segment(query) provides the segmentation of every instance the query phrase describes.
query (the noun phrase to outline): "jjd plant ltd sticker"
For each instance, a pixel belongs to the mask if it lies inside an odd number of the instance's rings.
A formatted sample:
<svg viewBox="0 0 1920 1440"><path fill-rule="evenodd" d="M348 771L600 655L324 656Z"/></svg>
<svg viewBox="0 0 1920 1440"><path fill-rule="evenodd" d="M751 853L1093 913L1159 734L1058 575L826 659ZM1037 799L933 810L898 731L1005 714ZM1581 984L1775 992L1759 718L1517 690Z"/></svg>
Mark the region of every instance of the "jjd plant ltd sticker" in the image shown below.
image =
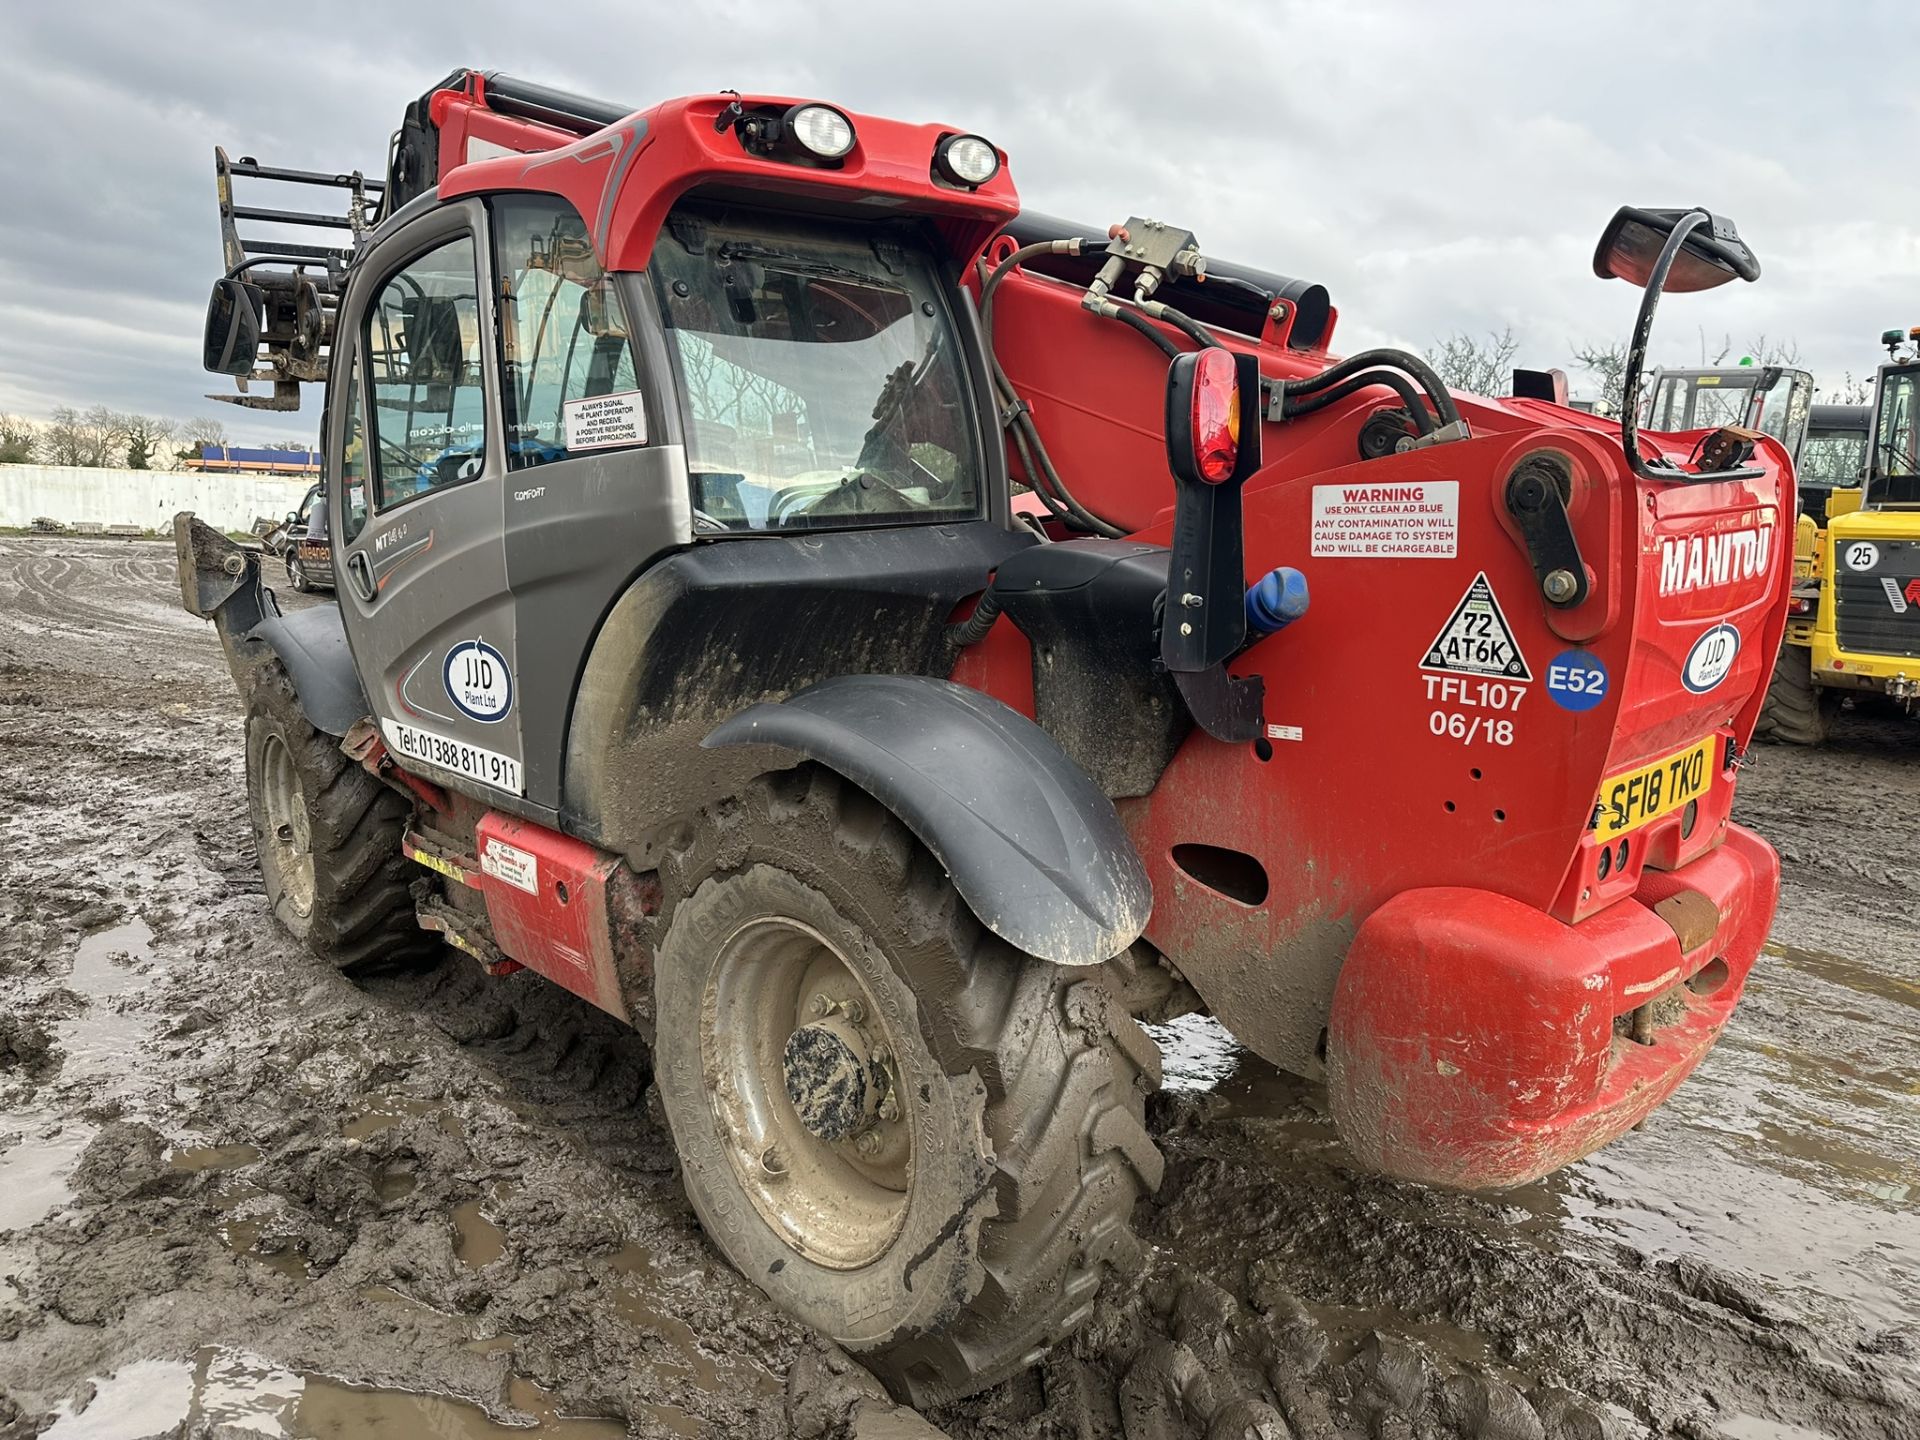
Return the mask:
<svg viewBox="0 0 1920 1440"><path fill-rule="evenodd" d="M449 698L458 710L469 718L482 723L496 723L505 719L512 708L514 686L506 659L496 648L477 638L456 645L448 652L443 671L444 687Z"/></svg>
<svg viewBox="0 0 1920 1440"><path fill-rule="evenodd" d="M1740 649L1741 638L1737 629L1730 624L1723 623L1710 628L1695 641L1684 663L1682 679L1687 689L1695 693L1705 693L1717 687L1729 673Z"/></svg>

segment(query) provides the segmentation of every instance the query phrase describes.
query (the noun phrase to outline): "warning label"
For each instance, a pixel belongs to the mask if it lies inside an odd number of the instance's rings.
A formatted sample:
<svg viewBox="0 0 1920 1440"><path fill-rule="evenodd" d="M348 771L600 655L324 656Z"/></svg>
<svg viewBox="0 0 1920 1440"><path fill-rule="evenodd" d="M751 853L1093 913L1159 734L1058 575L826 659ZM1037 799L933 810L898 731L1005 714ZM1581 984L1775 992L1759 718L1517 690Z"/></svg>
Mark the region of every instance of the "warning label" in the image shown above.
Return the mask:
<svg viewBox="0 0 1920 1440"><path fill-rule="evenodd" d="M1533 677L1484 572L1478 574L1427 651L1420 669L1495 677L1508 680L1531 681Z"/></svg>
<svg viewBox="0 0 1920 1440"><path fill-rule="evenodd" d="M562 407L566 448L570 452L646 443L645 417L640 392L630 391L565 401Z"/></svg>
<svg viewBox="0 0 1920 1440"><path fill-rule="evenodd" d="M1311 552L1314 556L1385 558L1453 558L1458 552L1458 481L1426 481L1375 485L1318 485L1313 488Z"/></svg>

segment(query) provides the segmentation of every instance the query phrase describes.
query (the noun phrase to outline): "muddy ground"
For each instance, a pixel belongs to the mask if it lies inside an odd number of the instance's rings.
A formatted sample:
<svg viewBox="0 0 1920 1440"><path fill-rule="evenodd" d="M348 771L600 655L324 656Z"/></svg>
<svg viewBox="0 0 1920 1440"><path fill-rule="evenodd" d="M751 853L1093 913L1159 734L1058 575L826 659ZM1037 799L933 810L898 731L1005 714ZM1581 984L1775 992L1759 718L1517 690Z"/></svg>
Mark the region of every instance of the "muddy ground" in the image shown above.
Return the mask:
<svg viewBox="0 0 1920 1440"><path fill-rule="evenodd" d="M115 1440L151 1435L416 1436L753 1436L907 1433L905 1419L857 1402L859 1377L733 1275L691 1222L634 1038L530 974L489 982L458 955L429 976L357 986L318 968L270 927L246 836L237 707L209 629L178 611L167 546L64 539L0 539L0 1435ZM1551 1180L1493 1200L1436 1193L1356 1175L1311 1089L1247 1061L1204 1023L1167 1033L1171 1088L1152 1103L1168 1181L1137 1217L1156 1254L1148 1276L1035 1373L929 1418L954 1437L1428 1436L1918 1437L1920 1428L1920 726L1852 715L1826 751L1759 750L1741 785L1742 816L1781 846L1788 880L1774 942L1725 1041L1644 1130Z"/></svg>

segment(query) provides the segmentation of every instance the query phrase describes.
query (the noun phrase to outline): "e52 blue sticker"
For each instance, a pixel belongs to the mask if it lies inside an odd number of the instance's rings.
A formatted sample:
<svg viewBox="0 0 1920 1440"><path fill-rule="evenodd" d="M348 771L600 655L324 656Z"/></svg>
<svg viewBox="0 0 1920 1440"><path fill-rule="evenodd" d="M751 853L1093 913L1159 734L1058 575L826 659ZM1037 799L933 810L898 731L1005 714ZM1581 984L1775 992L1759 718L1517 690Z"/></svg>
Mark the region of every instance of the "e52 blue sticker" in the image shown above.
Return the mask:
<svg viewBox="0 0 1920 1440"><path fill-rule="evenodd" d="M1606 696L1611 681L1603 660L1584 649L1570 649L1557 654L1546 667L1546 690L1555 704L1568 711L1583 712L1595 708Z"/></svg>

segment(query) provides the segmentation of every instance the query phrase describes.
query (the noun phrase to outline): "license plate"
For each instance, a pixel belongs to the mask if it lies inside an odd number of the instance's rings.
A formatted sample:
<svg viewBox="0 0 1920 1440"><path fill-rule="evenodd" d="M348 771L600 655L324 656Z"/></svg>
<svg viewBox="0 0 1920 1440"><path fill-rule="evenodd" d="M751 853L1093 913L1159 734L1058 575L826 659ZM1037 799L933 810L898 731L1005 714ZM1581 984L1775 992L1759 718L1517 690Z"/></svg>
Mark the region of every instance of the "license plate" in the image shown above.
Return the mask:
<svg viewBox="0 0 1920 1440"><path fill-rule="evenodd" d="M1679 809L1710 791L1719 767L1717 759L1721 738L1711 735L1683 751L1603 781L1596 808L1595 835L1602 843L1644 826Z"/></svg>

